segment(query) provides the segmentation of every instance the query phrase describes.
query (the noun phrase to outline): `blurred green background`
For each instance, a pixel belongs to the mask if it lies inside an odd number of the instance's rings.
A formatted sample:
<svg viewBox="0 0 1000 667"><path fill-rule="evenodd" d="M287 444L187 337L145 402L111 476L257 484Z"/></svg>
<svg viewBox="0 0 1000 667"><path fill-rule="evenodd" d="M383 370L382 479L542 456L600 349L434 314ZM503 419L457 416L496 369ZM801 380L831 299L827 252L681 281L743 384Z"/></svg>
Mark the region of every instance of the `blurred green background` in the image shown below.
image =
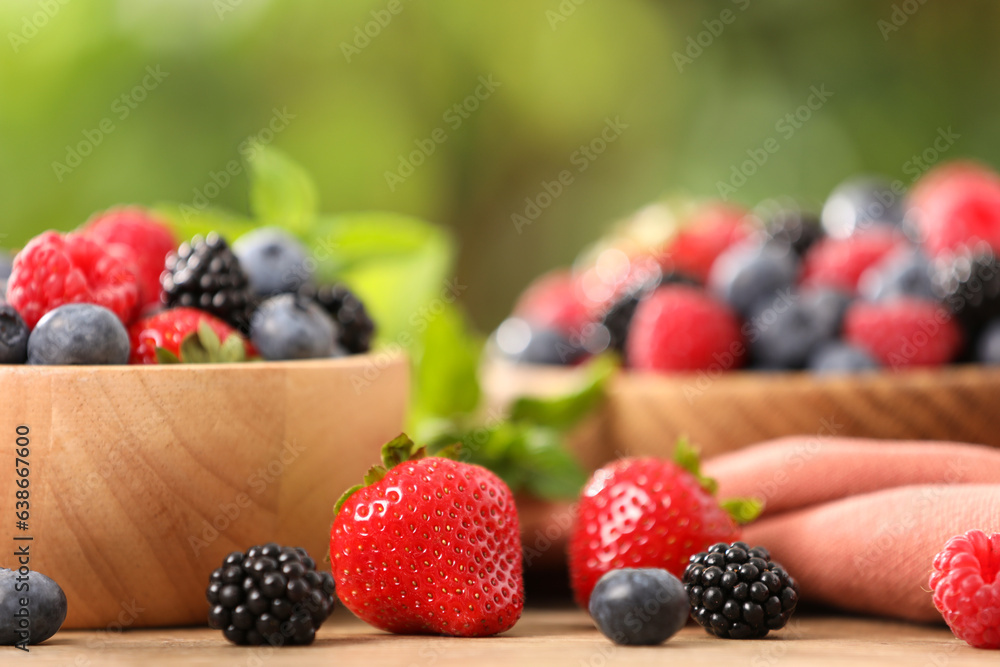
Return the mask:
<svg viewBox="0 0 1000 667"><path fill-rule="evenodd" d="M247 210L247 177L225 173L253 136L293 157L315 176L323 212L386 209L438 222L454 230L462 254L457 270L464 304L482 330L494 327L530 278L557 264L567 263L611 221L670 191L712 197L747 155L773 136L781 146L733 196L746 204L784 193L817 205L836 183L855 171L876 171L909 182L912 157L930 147L942 127L961 136L945 157L972 156L1000 164L1000 86L995 85L1000 53L1000 4L985 0L960 3L852 0L835 3L744 0L506 0L492 3L449 0L6 0L0 3L0 244L15 247L43 228L72 229L95 211L120 202L172 202ZM573 180L520 234L512 221L565 169ZM790 134L782 119L805 103L814 85L833 94ZM600 137L610 121L619 125L605 151L591 159L578 150ZM422 163L410 173L401 160Z"/></svg>

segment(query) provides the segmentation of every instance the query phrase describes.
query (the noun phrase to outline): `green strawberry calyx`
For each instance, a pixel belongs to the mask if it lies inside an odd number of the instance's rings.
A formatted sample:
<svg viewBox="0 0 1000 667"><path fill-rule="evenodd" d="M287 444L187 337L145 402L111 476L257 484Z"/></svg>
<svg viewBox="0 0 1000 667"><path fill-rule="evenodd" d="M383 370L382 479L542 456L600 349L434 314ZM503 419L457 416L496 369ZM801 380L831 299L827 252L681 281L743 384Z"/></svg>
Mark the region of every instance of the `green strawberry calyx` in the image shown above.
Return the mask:
<svg viewBox="0 0 1000 667"><path fill-rule="evenodd" d="M697 448L691 445L686 437L682 437L677 440L673 456L674 463L692 475L709 494L713 495L717 494L718 486L717 481L702 474L701 467L700 453ZM757 498L733 498L720 501L720 505L737 524L743 525L751 522L759 517L764 507L764 500Z"/></svg>
<svg viewBox="0 0 1000 667"><path fill-rule="evenodd" d="M340 498L334 506L335 517L349 498L360 489L379 483L392 468L402 463L424 459L428 456L426 447L418 445L408 436L404 432L384 445L381 450L381 463L373 466L364 474L363 483L350 487ZM435 451L434 457L457 459L459 445L458 444Z"/></svg>
<svg viewBox="0 0 1000 667"><path fill-rule="evenodd" d="M162 347L157 347L155 352L158 363L163 364L198 363L235 363L247 361L245 342L242 336L237 333L231 333L223 342L207 323L201 322L198 327L197 331L189 334L182 340L178 355Z"/></svg>

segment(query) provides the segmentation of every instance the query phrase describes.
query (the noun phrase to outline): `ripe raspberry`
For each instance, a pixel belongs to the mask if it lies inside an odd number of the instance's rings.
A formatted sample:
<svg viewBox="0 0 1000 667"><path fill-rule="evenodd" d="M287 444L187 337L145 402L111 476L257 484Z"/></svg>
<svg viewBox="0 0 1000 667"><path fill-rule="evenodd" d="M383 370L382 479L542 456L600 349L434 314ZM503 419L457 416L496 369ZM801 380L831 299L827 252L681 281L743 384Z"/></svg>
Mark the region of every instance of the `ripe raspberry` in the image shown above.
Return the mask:
<svg viewBox="0 0 1000 667"><path fill-rule="evenodd" d="M140 308L160 301L160 276L163 272L166 258L177 247L178 242L172 231L162 222L151 216L150 212L138 207L122 207L111 209L98 215L80 231L83 235L105 247L107 251L125 261L132 261L142 290Z"/></svg>
<svg viewBox="0 0 1000 667"><path fill-rule="evenodd" d="M708 369L714 365L722 365L726 371L742 364L746 352L738 318L728 307L696 288L680 285L671 285L659 289L638 305L626 346L629 365L639 370L677 371L691 371Z"/></svg>
<svg viewBox="0 0 1000 667"><path fill-rule="evenodd" d="M203 311L193 308L180 307L161 312L136 322L129 329L131 348L130 364L160 364L157 354L157 348L161 348L181 359L181 345L187 337L197 333L202 324L208 325L222 343L233 335L239 336L233 328L219 319ZM251 356L253 349L247 341L243 340L245 352L245 356Z"/></svg>
<svg viewBox="0 0 1000 667"><path fill-rule="evenodd" d="M907 298L901 298L893 301L876 303L857 301L848 309L844 326L844 340L866 350L882 363L895 369L910 366L933 366L946 363L953 360L962 347L963 339L961 331L949 313L935 303Z"/></svg>
<svg viewBox="0 0 1000 667"><path fill-rule="evenodd" d="M988 243L994 250L1000 251L1000 175L987 167L970 162L958 162L944 165L928 172L915 187L911 197L914 224L930 254L935 256L943 252L981 241Z"/></svg>
<svg viewBox="0 0 1000 667"><path fill-rule="evenodd" d="M989 535L980 530L971 530L964 534L951 538L940 553L935 557L929 584L933 592L934 603L955 635L975 648L1000 649L1000 532Z"/></svg>
<svg viewBox="0 0 1000 667"><path fill-rule="evenodd" d="M802 285L806 287L825 287L855 293L861 275L870 267L901 245L901 240L893 231L880 228L873 228L843 239L829 237L816 242L805 255L801 280Z"/></svg>
<svg viewBox="0 0 1000 667"><path fill-rule="evenodd" d="M747 213L744 209L729 205L718 203L706 206L695 213L667 246L666 253L672 261L673 268L677 273L689 275L704 283L707 279L716 258L729 247L747 238L750 232L750 227L746 221Z"/></svg>
<svg viewBox="0 0 1000 667"><path fill-rule="evenodd" d="M577 336L592 319L588 307L582 297L577 283L568 271L555 271L544 275L534 281L522 294L515 306L513 314L540 328L554 329L570 336Z"/></svg>
<svg viewBox="0 0 1000 667"><path fill-rule="evenodd" d="M115 313L127 325L137 311L140 289L137 278L122 260L108 252L97 243L79 234L62 235L54 231L48 231L32 239L15 259L7 290L7 301L17 309L29 327L33 328L45 314L59 306L71 303L90 303L103 306Z"/></svg>

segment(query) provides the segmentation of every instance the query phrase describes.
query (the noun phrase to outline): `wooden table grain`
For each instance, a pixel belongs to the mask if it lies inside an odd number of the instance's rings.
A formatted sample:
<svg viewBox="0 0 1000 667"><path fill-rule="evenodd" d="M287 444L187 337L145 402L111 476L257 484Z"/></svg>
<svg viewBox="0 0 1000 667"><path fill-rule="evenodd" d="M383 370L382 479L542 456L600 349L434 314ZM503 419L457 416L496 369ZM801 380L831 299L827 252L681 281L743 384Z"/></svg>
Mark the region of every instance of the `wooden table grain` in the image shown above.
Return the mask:
<svg viewBox="0 0 1000 667"><path fill-rule="evenodd" d="M108 632L64 631L43 645L32 647L28 655L10 647L0 660L4 666L23 658L36 665L87 667L205 665L228 667L257 667L265 665L292 665L296 667L360 665L367 667L474 667L496 665L519 667L599 667L656 665L750 667L810 666L911 665L918 667L956 667L1000 664L1000 652L973 649L953 637L945 627L933 627L862 618L807 615L794 619L788 628L761 641L728 641L711 638L699 628L690 626L660 647L618 647L605 640L582 611L565 609L529 609L513 631L496 638L472 639L388 635L367 627L341 608L322 629L314 646L284 649L235 647L226 643L219 632L204 628L112 631Z"/></svg>

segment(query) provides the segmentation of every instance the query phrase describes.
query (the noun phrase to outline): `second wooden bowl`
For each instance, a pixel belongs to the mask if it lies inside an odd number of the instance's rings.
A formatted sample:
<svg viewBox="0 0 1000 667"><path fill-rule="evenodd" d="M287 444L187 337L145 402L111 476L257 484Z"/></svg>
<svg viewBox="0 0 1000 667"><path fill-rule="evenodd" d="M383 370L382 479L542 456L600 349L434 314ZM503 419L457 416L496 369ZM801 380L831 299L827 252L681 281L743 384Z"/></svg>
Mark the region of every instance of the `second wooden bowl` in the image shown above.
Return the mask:
<svg viewBox="0 0 1000 667"><path fill-rule="evenodd" d="M209 575L229 552L269 541L306 548L322 568L327 559L333 503L378 459L380 446L402 431L409 389L407 360L360 357L301 362L151 367L0 367L0 440L4 457L0 472L0 513L5 554L0 565L17 568L13 544L30 548L30 569L49 575L63 587L69 602L66 628L109 628L204 624L208 607L204 597ZM19 480L25 505L15 506ZM15 512L27 512L21 528Z"/></svg>
<svg viewBox="0 0 1000 667"><path fill-rule="evenodd" d="M572 445L587 467L594 468L622 455L669 456L677 438L685 434L708 457L774 438L793 435L855 437L886 439L958 441L1000 446L1000 429L996 428L995 417L1000 411L1000 367L956 366L946 368L880 372L835 376L819 376L807 373L763 373L744 371L716 376L621 373L612 381L604 408L577 432ZM484 383L493 402L501 405L519 394L555 394L568 391L585 380L585 370L511 365L491 361L484 369Z"/></svg>

